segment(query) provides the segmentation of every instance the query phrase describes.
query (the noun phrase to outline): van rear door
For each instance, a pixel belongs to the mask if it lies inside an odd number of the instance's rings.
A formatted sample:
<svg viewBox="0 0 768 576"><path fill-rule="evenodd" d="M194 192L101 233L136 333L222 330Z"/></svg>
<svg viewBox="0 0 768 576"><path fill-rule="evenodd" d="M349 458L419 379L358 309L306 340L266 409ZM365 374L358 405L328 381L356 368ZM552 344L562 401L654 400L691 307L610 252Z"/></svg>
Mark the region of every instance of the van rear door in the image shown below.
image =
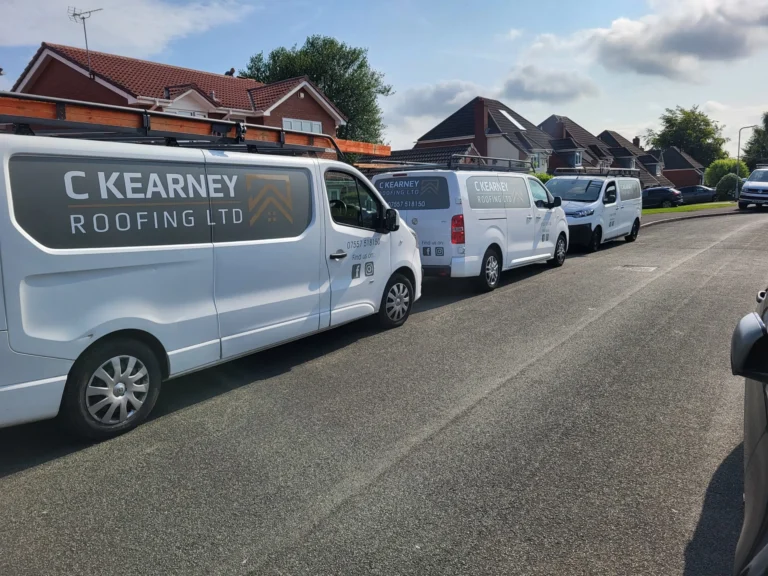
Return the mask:
<svg viewBox="0 0 768 576"><path fill-rule="evenodd" d="M423 266L450 266L452 257L451 232L451 218L461 210L451 208L451 195L449 189L449 181L445 175L429 173L415 173L413 174L398 174L377 178L374 182L377 189L391 207L399 211L402 220L416 232Z"/></svg>

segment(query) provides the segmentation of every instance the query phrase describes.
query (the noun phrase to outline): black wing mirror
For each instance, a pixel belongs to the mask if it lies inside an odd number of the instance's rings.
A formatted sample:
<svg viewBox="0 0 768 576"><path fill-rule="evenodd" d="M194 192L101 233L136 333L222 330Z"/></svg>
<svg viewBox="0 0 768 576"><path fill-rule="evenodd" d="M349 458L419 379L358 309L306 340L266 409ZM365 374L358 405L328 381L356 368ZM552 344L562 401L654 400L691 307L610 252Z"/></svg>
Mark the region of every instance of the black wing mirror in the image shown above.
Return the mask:
<svg viewBox="0 0 768 576"><path fill-rule="evenodd" d="M393 232L398 230L400 226L400 220L398 212L395 209L389 208L385 212L385 220L384 218L385 229L388 231Z"/></svg>
<svg viewBox="0 0 768 576"><path fill-rule="evenodd" d="M557 196L555 196L553 201L552 203L552 207L555 208L559 207L563 204L562 203L561 197Z"/></svg>
<svg viewBox="0 0 768 576"><path fill-rule="evenodd" d="M768 330L765 324L758 314L753 312L743 317L739 322L732 336L731 349L731 358L732 374L768 383Z"/></svg>

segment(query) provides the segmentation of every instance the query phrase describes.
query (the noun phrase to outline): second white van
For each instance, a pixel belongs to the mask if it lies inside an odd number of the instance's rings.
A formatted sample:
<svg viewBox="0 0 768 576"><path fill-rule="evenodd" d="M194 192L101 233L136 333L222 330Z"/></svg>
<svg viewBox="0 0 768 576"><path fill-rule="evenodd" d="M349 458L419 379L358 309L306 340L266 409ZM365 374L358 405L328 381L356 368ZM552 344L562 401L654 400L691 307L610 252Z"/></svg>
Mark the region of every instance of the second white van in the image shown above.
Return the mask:
<svg viewBox="0 0 768 576"><path fill-rule="evenodd" d="M640 180L635 176L638 170L620 169L607 169L588 171L584 169L567 170L558 169L555 177L549 180L546 185L550 192L562 199L562 206L567 216L572 246L581 246L592 252L597 251L603 243L622 238L631 243L637 238L641 224L642 200Z"/></svg>
<svg viewBox="0 0 768 576"><path fill-rule="evenodd" d="M376 188L391 206L399 211L402 218L417 233L425 275L448 277L475 277L481 290L494 290L498 285L502 271L538 262L548 262L555 267L564 264L569 241L568 225L558 197L554 197L537 178L525 173L470 170L457 165L455 169L417 169L376 175L373 179Z"/></svg>

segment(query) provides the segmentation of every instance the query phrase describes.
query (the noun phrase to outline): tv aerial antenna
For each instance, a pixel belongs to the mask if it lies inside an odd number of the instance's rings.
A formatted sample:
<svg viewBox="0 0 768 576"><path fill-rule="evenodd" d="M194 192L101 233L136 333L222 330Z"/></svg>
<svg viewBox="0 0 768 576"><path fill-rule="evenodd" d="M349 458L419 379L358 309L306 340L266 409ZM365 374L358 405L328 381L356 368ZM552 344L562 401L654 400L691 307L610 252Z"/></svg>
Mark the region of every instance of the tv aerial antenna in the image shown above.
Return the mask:
<svg viewBox="0 0 768 576"><path fill-rule="evenodd" d="M88 68L89 76L92 80L94 76L91 67L91 59L88 44L86 24L86 20L91 17L93 13L103 10L102 8L86 11L78 10L77 8L70 6L67 11L70 20L76 23L80 23L82 22L85 40L86 50L88 62Z"/></svg>

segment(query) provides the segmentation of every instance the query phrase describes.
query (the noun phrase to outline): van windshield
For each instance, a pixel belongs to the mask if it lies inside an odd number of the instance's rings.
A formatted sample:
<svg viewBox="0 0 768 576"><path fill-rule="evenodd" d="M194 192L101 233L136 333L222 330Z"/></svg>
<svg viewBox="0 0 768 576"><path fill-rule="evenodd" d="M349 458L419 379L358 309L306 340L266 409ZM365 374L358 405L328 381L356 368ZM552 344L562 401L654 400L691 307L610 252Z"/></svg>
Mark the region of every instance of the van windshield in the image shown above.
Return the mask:
<svg viewBox="0 0 768 576"><path fill-rule="evenodd" d="M589 203L597 201L603 182L602 180L570 179L566 179L552 178L546 184L546 186L553 196L558 196L564 201L573 201Z"/></svg>
<svg viewBox="0 0 768 576"><path fill-rule="evenodd" d="M751 182L768 182L768 170L756 170L749 176L748 180Z"/></svg>

